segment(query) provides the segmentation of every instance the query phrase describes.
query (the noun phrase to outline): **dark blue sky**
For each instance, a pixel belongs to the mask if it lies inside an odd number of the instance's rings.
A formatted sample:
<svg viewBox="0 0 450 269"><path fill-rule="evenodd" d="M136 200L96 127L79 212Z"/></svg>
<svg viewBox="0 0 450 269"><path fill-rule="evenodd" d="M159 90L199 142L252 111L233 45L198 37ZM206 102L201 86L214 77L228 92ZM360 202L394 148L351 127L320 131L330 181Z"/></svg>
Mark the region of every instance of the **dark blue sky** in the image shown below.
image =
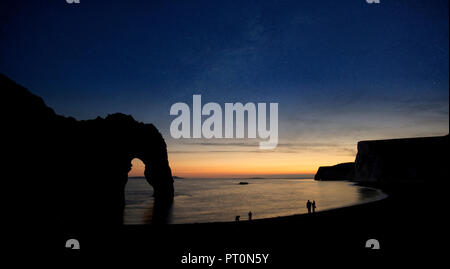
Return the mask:
<svg viewBox="0 0 450 269"><path fill-rule="evenodd" d="M203 94L203 101L228 102L280 102L280 139L310 141L317 139L353 142L360 139L444 134L448 132L449 56L449 9L447 0L381 0L381 4L367 4L365 0L260 1L103 1L81 0L80 4L69 5L63 0L47 1L11 1L10 5L2 1L0 27L0 71L44 98L58 113L86 119L119 111L133 115L138 120L155 123L167 137L170 120L169 111L171 104L180 101L191 103L193 94Z"/></svg>

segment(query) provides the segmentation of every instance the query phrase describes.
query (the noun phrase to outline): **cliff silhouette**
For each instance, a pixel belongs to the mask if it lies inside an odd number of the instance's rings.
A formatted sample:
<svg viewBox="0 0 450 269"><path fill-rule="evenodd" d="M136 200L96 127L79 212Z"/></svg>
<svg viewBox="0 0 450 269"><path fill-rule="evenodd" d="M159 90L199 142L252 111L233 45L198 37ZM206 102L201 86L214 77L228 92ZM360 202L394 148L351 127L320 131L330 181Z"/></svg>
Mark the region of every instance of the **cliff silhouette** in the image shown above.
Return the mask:
<svg viewBox="0 0 450 269"><path fill-rule="evenodd" d="M394 185L404 183L410 183L439 182L448 178L449 172L447 163L448 159L447 147L448 148L449 135L444 136L411 138L364 141L359 141L357 146L358 150L355 161L350 163L343 163L332 166L324 166L319 168L315 176L315 180L347 180L368 184L374 184L378 186Z"/></svg>
<svg viewBox="0 0 450 269"><path fill-rule="evenodd" d="M71 117L65 117L57 114L45 104L43 100L5 76L0 74L0 87L2 95L2 105L6 134L7 150L3 152L7 155L8 180L12 180L14 191L19 191L22 196L14 203L24 211L14 210L21 213L26 212L26 218L34 222L46 222L59 227L78 227L82 225L109 224L121 224L125 202L124 191L133 158L139 158L145 165L145 177L154 190L155 204L166 206L172 203L174 192L172 175L168 160L166 144L162 136L154 125L137 122L131 116L118 113L109 115L105 118L98 117L92 120L77 120Z"/></svg>
<svg viewBox="0 0 450 269"><path fill-rule="evenodd" d="M352 180L354 179L355 169L355 165L352 161L348 163L343 163L332 166L325 166L319 167L319 168L314 178L316 180L328 181L337 180Z"/></svg>
<svg viewBox="0 0 450 269"><path fill-rule="evenodd" d="M411 138L365 141L358 142L358 151L355 162L355 181L360 182L375 183L383 185L390 185L400 183L408 183L415 182L419 183L428 182L442 182L449 178L448 159L448 149L449 135L444 136Z"/></svg>

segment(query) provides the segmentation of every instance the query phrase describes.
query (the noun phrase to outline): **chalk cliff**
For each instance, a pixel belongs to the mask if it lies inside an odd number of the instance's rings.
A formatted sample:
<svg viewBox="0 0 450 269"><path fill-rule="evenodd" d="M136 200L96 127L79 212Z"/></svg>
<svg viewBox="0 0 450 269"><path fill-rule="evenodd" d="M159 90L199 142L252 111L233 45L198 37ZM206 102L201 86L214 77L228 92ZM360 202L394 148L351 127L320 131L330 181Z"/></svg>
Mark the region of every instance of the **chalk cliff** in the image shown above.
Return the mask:
<svg viewBox="0 0 450 269"><path fill-rule="evenodd" d="M416 138L394 139L386 140L362 141L357 144L358 151L355 162L355 181L364 182L372 182L386 184L405 182L418 181L435 182L448 179L449 175L448 170L448 142L449 136Z"/></svg>

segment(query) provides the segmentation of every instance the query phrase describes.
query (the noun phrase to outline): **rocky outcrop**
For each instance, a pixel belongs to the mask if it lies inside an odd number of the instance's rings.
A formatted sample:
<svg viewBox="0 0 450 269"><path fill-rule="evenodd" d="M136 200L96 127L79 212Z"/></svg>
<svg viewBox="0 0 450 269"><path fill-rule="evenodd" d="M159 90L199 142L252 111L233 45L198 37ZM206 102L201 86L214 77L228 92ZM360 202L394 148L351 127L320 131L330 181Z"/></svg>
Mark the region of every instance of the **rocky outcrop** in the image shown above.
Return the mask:
<svg viewBox="0 0 450 269"><path fill-rule="evenodd" d="M121 223L124 205L124 189L133 158L139 158L145 165L145 179L153 186L155 199L159 204L166 205L171 203L174 195L172 173L169 165L165 141L155 126L135 121L131 116L118 113L91 120L81 121L55 114L53 110L46 106L43 100L4 76L0 74L0 84L4 122L6 122L6 143L11 146L2 152L8 160L7 167L13 174L10 179L14 181L14 190L20 191L22 197L15 203L25 212L30 220L44 220L55 225L85 225Z"/></svg>
<svg viewBox="0 0 450 269"><path fill-rule="evenodd" d="M358 143L358 151L355 163L355 181L364 182L371 182L385 184L389 184L403 182L420 181L435 182L448 179L449 175L448 170L448 142L449 136L418 138L412 138L370 141L362 141Z"/></svg>
<svg viewBox="0 0 450 269"><path fill-rule="evenodd" d="M348 163L343 163L332 166L325 166L319 167L319 168L314 178L316 180L328 181L337 180L353 180L354 178L355 169L355 165L352 161Z"/></svg>

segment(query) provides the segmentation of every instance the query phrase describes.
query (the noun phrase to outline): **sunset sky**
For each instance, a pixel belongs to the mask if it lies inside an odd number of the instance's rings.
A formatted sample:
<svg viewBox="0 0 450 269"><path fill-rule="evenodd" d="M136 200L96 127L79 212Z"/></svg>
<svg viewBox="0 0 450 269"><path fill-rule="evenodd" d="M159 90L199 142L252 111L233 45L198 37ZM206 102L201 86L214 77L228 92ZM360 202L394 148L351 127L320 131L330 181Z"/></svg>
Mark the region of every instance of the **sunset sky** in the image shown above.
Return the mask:
<svg viewBox="0 0 450 269"><path fill-rule="evenodd" d="M277 1L161 1L85 1L71 5L61 1L15 1L0 4L0 71L42 98L59 114L80 119L89 119L117 112L131 114L136 120L155 124L166 139L170 162L174 175L185 177L225 177L314 174L319 166L355 160L357 140L444 135L449 132L449 9L447 0L392 0L370 5L365 0ZM193 94L201 94L204 102L279 103L279 143L275 150L259 150L257 139L172 139L168 128L174 117L169 115L171 104L183 101L191 106ZM143 167L136 160L131 176L141 175Z"/></svg>

